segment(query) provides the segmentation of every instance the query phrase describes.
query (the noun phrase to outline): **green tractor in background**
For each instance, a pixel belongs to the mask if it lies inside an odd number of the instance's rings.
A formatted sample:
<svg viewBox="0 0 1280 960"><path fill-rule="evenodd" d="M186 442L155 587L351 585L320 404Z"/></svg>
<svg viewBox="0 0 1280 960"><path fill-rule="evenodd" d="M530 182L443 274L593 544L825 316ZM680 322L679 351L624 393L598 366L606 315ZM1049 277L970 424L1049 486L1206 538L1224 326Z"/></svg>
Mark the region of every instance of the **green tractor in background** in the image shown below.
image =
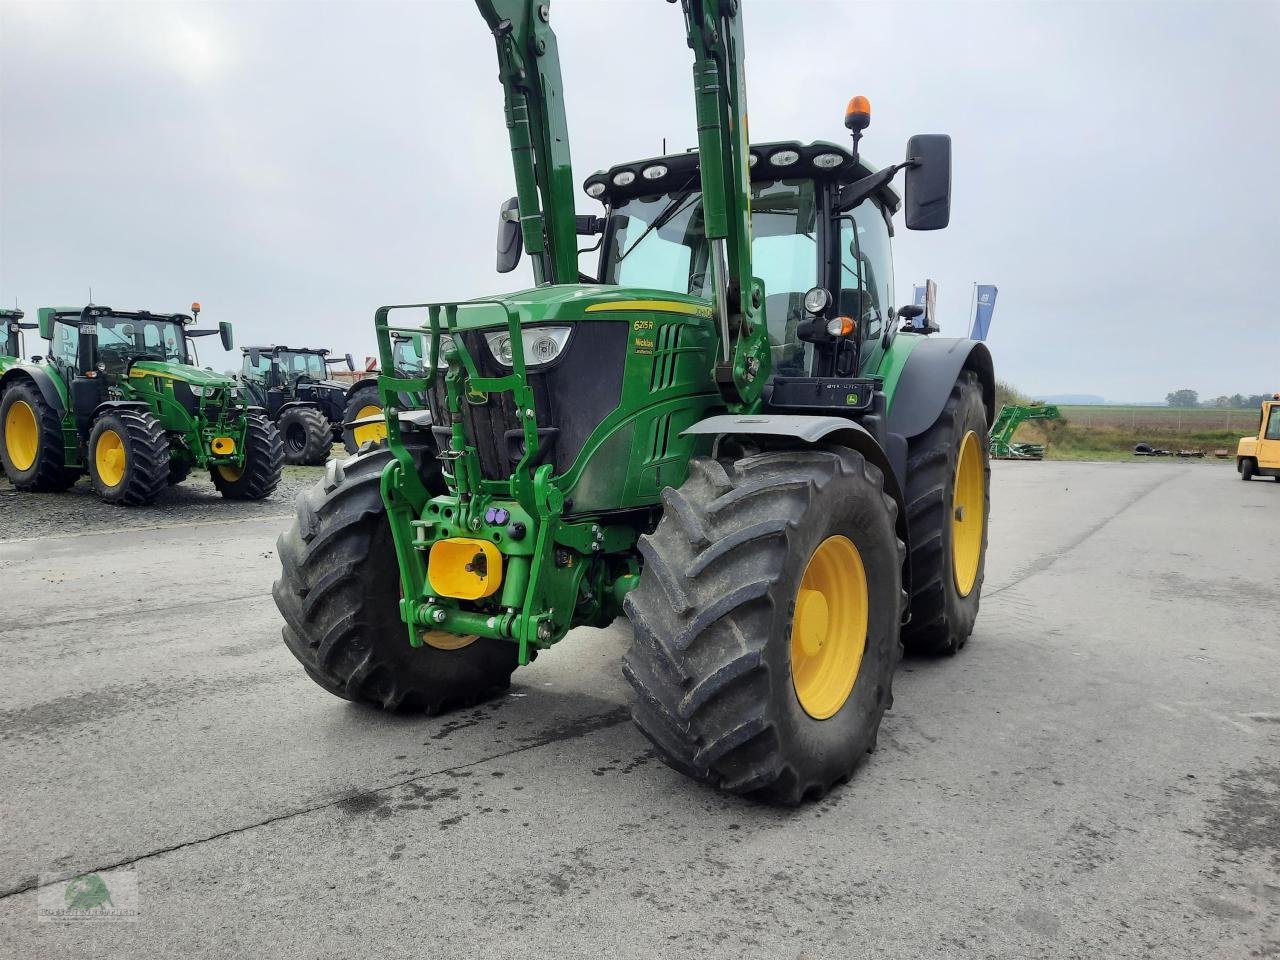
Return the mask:
<svg viewBox="0 0 1280 960"><path fill-rule="evenodd" d="M227 499L258 500L269 496L280 481L284 454L279 434L263 411L246 403L233 379L196 366L194 338L218 334L225 349L232 349L232 326L224 321L217 329L191 329L200 306L193 303L192 315L125 311L91 304L83 308L40 308L39 335L50 342L48 356L22 362L16 353L0 359L0 462L9 480L21 491L62 491L87 472L98 495L105 501L131 506L148 504L170 485L183 481L194 468L207 469L216 488Z"/></svg>
<svg viewBox="0 0 1280 960"><path fill-rule="evenodd" d="M694 64L698 150L617 165L586 178L585 194L603 205L603 216L577 216L556 41L547 2L476 0L497 43L518 196L503 206L499 221L498 270L513 269L522 249L532 258L535 288L466 302L382 307L374 317L384 371L392 371L395 337L419 337L428 348L422 376L382 375L388 444L327 468L324 480L300 498L297 521L278 543L283 572L274 589L287 645L318 684L338 696L388 709L437 711L473 702L507 686L512 672L579 626L604 626L625 613L635 633L622 670L634 689L633 718L666 764L725 790L787 804L812 799L848 778L875 741L904 642L917 651L955 653L973 631L983 581L989 498L988 432L994 407L994 365L985 344L920 334L901 324L919 308L894 309L890 236L902 202L890 183L905 169L907 228L937 230L950 220L950 139L940 135L912 137L905 162L877 170L856 152L871 109L856 97L846 113L854 150L825 142L747 143L741 6L733 0L681 0ZM596 276L580 278L578 234L599 237Z"/></svg>

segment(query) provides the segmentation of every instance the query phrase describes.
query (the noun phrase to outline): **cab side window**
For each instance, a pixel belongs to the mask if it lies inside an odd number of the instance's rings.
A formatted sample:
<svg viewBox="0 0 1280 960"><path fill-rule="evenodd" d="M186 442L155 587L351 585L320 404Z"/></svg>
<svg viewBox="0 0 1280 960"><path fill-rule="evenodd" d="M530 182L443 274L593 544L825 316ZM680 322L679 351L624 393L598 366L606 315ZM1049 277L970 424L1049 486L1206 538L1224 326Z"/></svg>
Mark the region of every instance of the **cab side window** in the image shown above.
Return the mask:
<svg viewBox="0 0 1280 960"><path fill-rule="evenodd" d="M879 206L868 198L853 211L853 223L843 219L841 229L842 287L839 307L842 315L851 316L857 321L863 338L870 340L880 336L888 322L893 300L893 276L891 247L887 223Z"/></svg>
<svg viewBox="0 0 1280 960"><path fill-rule="evenodd" d="M1264 435L1264 439L1269 440L1280 440L1280 404L1276 404L1271 407L1266 430Z"/></svg>
<svg viewBox="0 0 1280 960"><path fill-rule="evenodd" d="M54 326L54 333L52 345L52 358L58 366L74 367L77 361L78 341L77 325L58 321Z"/></svg>

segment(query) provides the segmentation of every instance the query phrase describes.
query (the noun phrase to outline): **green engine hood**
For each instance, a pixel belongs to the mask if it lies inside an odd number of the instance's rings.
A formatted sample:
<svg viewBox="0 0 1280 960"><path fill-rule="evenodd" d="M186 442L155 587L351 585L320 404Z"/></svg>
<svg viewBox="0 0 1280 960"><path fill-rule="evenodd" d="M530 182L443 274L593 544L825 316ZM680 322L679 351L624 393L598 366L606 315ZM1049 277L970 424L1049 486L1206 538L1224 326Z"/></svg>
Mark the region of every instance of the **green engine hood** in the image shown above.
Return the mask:
<svg viewBox="0 0 1280 960"><path fill-rule="evenodd" d="M146 375L157 376L186 383L193 386L228 389L236 385L232 379L222 374L189 365L155 360L141 360L130 366L130 376L136 378Z"/></svg>
<svg viewBox="0 0 1280 960"><path fill-rule="evenodd" d="M639 311L677 313L711 319L713 315L710 302L702 298L660 290L592 284L569 284L544 286L458 304L458 328L467 329L506 325L504 306L517 313L521 324L605 319L607 314L632 313Z"/></svg>

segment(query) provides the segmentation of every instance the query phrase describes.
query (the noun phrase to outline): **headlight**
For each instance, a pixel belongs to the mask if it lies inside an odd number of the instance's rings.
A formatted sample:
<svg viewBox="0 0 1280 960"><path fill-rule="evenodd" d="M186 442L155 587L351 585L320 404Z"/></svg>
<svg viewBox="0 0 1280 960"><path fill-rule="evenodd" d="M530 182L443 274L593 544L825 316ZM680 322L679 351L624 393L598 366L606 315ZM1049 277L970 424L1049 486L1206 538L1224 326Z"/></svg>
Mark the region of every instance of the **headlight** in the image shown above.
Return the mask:
<svg viewBox="0 0 1280 960"><path fill-rule="evenodd" d="M822 153L813 157L812 161L815 166L822 169L833 169L839 166L843 163L844 159L841 155L834 153Z"/></svg>
<svg viewBox="0 0 1280 960"><path fill-rule="evenodd" d="M784 149L776 151L770 155L769 160L772 165L777 166L789 166L798 162L801 156L796 150Z"/></svg>
<svg viewBox="0 0 1280 960"><path fill-rule="evenodd" d="M193 395L200 398L204 397L212 392L211 388L207 388L190 384L190 389Z"/></svg>
<svg viewBox="0 0 1280 960"><path fill-rule="evenodd" d="M452 335L440 335L439 342L439 353L436 359L436 366L441 369L447 368L448 364L445 358L448 352L454 348L454 341Z"/></svg>
<svg viewBox="0 0 1280 960"><path fill-rule="evenodd" d="M525 361L528 366L538 366L556 359L562 352L571 332L572 327L535 327L521 330L521 336ZM511 367L513 363L513 353L510 335L506 332L493 332L484 334L490 351L497 361L504 366Z"/></svg>

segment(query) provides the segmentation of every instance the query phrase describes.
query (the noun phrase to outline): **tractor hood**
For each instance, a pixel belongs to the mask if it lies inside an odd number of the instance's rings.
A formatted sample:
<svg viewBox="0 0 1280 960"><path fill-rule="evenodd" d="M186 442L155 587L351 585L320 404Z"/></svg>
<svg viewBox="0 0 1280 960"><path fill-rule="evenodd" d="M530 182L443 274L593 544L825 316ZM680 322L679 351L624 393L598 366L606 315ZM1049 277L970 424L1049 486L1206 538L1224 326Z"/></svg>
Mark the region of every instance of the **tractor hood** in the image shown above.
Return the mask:
<svg viewBox="0 0 1280 960"><path fill-rule="evenodd" d="M130 376L136 378L144 376L156 376L200 387L229 389L237 386L232 379L222 374L190 365L154 360L140 360L130 366Z"/></svg>
<svg viewBox="0 0 1280 960"><path fill-rule="evenodd" d="M654 289L632 288L593 284L546 285L545 286L458 304L457 326L464 330L507 325L506 309L516 312L521 324L617 319L617 315L641 311L675 313L713 319L711 302L703 298Z"/></svg>

